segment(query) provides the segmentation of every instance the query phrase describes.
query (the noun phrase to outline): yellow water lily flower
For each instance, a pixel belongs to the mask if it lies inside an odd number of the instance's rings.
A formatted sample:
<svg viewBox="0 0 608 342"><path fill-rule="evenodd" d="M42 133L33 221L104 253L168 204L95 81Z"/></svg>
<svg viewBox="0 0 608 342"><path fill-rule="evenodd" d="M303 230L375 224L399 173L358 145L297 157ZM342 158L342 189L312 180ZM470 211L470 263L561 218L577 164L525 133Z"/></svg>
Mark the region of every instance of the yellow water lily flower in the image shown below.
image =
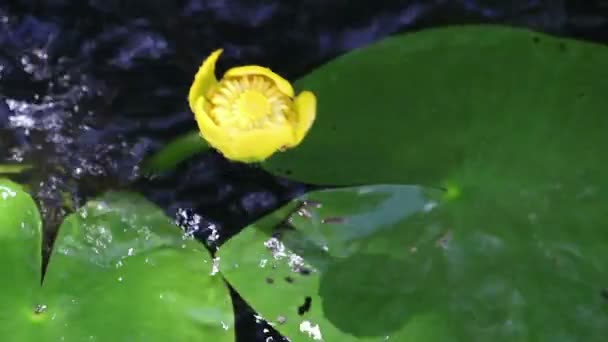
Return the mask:
<svg viewBox="0 0 608 342"><path fill-rule="evenodd" d="M255 162L265 160L277 151L294 147L300 144L314 122L316 114L316 97L311 91L304 91L294 98L294 90L289 82L268 68L252 65L232 68L218 81L215 74L215 66L223 49L217 49L202 64L197 73L190 89L188 99L190 107L195 116L202 137L212 146L229 159L245 162Z"/></svg>

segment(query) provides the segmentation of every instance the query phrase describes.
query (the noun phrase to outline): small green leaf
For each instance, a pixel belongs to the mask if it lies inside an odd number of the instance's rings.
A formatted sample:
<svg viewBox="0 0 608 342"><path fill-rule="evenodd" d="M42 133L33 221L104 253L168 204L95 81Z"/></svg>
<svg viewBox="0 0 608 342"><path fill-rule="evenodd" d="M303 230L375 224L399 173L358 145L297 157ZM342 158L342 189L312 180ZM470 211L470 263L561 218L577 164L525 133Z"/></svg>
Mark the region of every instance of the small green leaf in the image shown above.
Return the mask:
<svg viewBox="0 0 608 342"><path fill-rule="evenodd" d="M204 246L188 237L155 206L138 195L127 193L109 193L89 203L66 219L57 237L43 283L41 288L41 219L34 201L19 185L0 179L0 253L3 259L0 269L2 280L0 295L3 308L0 312L0 334L11 341L198 341L204 340L234 342L233 313L229 292Z"/></svg>
<svg viewBox="0 0 608 342"><path fill-rule="evenodd" d="M537 227L537 222L497 207L494 198L448 197L446 192L406 185L377 185L312 192L277 212L284 215L286 224L265 217L220 247L221 271L232 286L262 315L293 341L312 341L318 333L327 341L377 341L384 338L396 341L603 341L608 333L608 300L602 296L602 289L608 285L608 267L604 261L608 252L606 231L584 226L584 221L599 219L604 213L591 210L566 216L569 220ZM538 220L550 219L547 212L537 211ZM306 203L294 211L294 204Z"/></svg>
<svg viewBox="0 0 608 342"><path fill-rule="evenodd" d="M88 336L94 336L97 341L182 341L197 340L234 341L232 306L228 291L219 275L214 275L212 260L203 246L190 238L186 238L177 227L157 208L138 195L126 193L110 193L90 203L76 213L68 217L60 229L44 282L47 311L46 329L48 337L65 335L65 324L72 326L70 337L75 341L87 340Z"/></svg>
<svg viewBox="0 0 608 342"><path fill-rule="evenodd" d="M15 338L14 341L29 341L26 321L29 321L35 305L35 299L39 292L41 279L41 218L36 205L32 198L25 192L21 186L5 179L0 179L0 257L1 261L0 266L0 302L2 306L0 310L0 336Z"/></svg>

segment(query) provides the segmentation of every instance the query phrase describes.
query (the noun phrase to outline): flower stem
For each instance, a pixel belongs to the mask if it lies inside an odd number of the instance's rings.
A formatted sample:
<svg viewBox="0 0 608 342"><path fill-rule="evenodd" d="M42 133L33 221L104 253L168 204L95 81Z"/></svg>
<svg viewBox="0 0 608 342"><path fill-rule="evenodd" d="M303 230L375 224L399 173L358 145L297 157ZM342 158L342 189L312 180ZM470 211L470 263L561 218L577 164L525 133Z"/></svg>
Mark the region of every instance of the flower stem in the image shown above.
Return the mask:
<svg viewBox="0 0 608 342"><path fill-rule="evenodd" d="M18 174L22 172L32 168L32 165L28 164L0 164L0 175L3 174Z"/></svg>
<svg viewBox="0 0 608 342"><path fill-rule="evenodd" d="M196 130L185 134L176 138L144 161L142 168L143 173L147 175L153 175L169 171L173 169L180 163L196 154L204 152L211 148L204 139L201 138L198 130Z"/></svg>

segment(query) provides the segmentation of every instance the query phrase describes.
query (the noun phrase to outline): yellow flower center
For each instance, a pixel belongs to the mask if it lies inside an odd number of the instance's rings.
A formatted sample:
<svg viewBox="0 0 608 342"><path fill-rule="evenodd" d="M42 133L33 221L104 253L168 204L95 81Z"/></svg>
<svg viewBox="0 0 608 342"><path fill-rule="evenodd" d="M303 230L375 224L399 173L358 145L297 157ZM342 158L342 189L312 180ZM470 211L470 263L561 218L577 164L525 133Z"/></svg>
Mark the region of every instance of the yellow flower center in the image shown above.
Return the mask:
<svg viewBox="0 0 608 342"><path fill-rule="evenodd" d="M267 97L262 93L256 90L248 90L243 92L239 98L238 97L237 105L239 112L247 116L252 120L256 120L264 117L270 114L271 110L271 104Z"/></svg>
<svg viewBox="0 0 608 342"><path fill-rule="evenodd" d="M281 92L272 80L262 75L249 75L247 76L231 77L222 79L208 95L209 103L208 113L212 120L219 126L229 129L241 131L256 129L265 129L284 125L295 120L295 115L292 99Z"/></svg>

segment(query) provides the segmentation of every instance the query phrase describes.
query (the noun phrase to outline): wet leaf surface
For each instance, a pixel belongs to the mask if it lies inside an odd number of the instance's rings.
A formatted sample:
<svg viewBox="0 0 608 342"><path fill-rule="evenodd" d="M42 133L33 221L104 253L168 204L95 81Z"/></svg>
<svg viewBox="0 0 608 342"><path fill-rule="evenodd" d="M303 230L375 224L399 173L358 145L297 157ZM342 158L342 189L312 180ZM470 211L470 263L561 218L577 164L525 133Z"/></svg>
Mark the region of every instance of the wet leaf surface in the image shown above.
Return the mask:
<svg viewBox="0 0 608 342"><path fill-rule="evenodd" d="M434 29L392 37L362 49L352 51L311 72L297 83L299 88L313 90L319 98L318 119L301 146L288 153L276 154L263 166L274 173L307 183L327 185L349 185L383 183L418 184L445 186L454 181L458 186L508 187L518 185L523 190L529 187L567 186L576 182L581 191L586 188L598 191L608 162L602 146L608 146L608 137L604 133L608 128L608 99L603 95L608 86L608 50L607 46L557 38L526 30L495 26L466 26Z"/></svg>
<svg viewBox="0 0 608 342"><path fill-rule="evenodd" d="M3 336L11 336L16 341L47 340L84 341L142 341L195 340L234 341L233 310L228 290L220 276L216 274L211 257L202 244L187 236L156 207L138 195L127 193L109 193L92 201L67 218L60 229L41 288L40 286L41 254L41 224L37 209L32 199L15 184L4 182L0 186L0 205L3 232L1 240L5 257L2 267L2 279L12 279L2 283L2 295L9 304L4 310L0 325Z"/></svg>
<svg viewBox="0 0 608 342"><path fill-rule="evenodd" d="M338 58L301 79L298 86L315 91L319 98L319 118L307 139L290 153L277 154L263 166L273 172L303 182L327 185L377 184L416 184L444 190L442 202L420 195L416 201L405 198L425 188L377 185L310 193L301 200L311 203L294 208L287 229L262 220L220 250L225 276L250 304L269 320L284 314L287 322L277 328L291 338L306 340L304 332L320 332L327 340L374 340L386 335L401 342L409 334L428 340L456 339L460 341L567 340L601 341L608 332L608 310L601 293L608 278L606 220L608 155L602 150L607 146L608 102L603 90L608 89L608 49L603 46L552 37L530 31L491 26L468 26L430 30L388 39ZM242 281L245 275L252 277L255 271L265 278L293 277L293 281L275 283L274 293L259 281ZM294 271L294 259L314 270L309 277L282 275ZM308 296L312 299L308 317L293 317L294 309ZM423 335L438 332L425 325L441 320L443 327L435 337ZM261 259L277 262L276 268L260 267ZM422 330L408 329L409 322L417 322ZM237 256L234 249L248 252Z"/></svg>
<svg viewBox="0 0 608 342"><path fill-rule="evenodd" d="M0 266L0 276L2 280L0 284L0 299L4 307L0 312L0 336L15 336L17 341L19 336L24 336L26 325L23 321L28 319L34 308L33 299L39 294L41 277L41 240L42 222L36 204L28 194L19 186L0 177L0 255L2 259Z"/></svg>
<svg viewBox="0 0 608 342"><path fill-rule="evenodd" d="M444 192L406 185L378 185L311 192L273 215L284 214L288 221L277 220L274 215L261 219L220 248L221 272L237 291L264 317L275 324L276 328L294 341L313 341L317 329L325 341L375 341L386 336L396 341L489 341L540 340L563 341L571 340L602 341L608 332L608 307L600 292L608 277L606 232L581 221L541 226L521 220L488 219L499 212L482 201L467 198L447 199ZM298 205L301 200L319 203L306 217L298 214ZM345 222L324 223L324 217L343 217ZM310 298L307 311L298 310ZM481 215L475 210L487 209L493 209Z"/></svg>

